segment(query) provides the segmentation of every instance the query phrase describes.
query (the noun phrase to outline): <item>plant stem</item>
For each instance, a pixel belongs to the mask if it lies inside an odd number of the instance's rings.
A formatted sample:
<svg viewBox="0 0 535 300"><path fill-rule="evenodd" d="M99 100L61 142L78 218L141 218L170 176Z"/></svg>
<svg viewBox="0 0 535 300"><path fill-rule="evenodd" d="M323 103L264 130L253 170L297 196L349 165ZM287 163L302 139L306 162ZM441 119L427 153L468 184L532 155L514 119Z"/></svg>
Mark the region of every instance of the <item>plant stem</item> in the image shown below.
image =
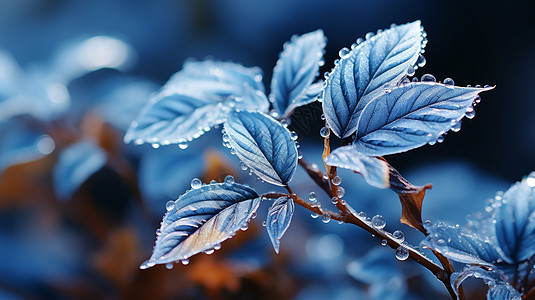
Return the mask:
<svg viewBox="0 0 535 300"><path fill-rule="evenodd" d="M401 243L394 239L390 233L374 227L364 218L359 217L355 210L350 206L344 200L340 199L335 203L340 213L335 213L331 211L322 209L318 206L303 200L296 195L288 185L285 186L295 203L319 215L328 214L332 220L353 224L367 231L381 240L385 240L388 246L395 250L403 246L409 253L409 257L430 271L444 284L453 300L458 298L450 283L450 277L453 272L453 268L450 261L439 253L432 250L441 263L444 269L432 261L417 250L408 245ZM328 178L328 180L324 178L321 171L312 169L302 158L299 163L316 183L320 187L331 197L337 196L338 186L332 183L332 179L337 176L337 168L324 163ZM330 153L330 139L328 137L324 139L324 150L322 154L323 161ZM459 298L463 300L465 296L461 288L459 294ZM348 141L341 140L341 147Z"/></svg>

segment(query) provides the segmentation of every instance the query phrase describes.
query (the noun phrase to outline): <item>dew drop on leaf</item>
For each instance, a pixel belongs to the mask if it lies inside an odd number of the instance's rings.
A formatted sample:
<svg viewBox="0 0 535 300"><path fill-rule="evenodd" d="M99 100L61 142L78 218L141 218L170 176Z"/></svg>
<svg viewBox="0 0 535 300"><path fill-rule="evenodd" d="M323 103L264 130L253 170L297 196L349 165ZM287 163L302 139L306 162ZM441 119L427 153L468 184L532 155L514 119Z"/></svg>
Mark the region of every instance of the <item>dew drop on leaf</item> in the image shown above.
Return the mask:
<svg viewBox="0 0 535 300"><path fill-rule="evenodd" d="M455 84L453 79L451 78L448 78L444 79L443 83L446 85L454 86Z"/></svg>
<svg viewBox="0 0 535 300"><path fill-rule="evenodd" d="M225 180L225 183L229 184L233 184L235 181L234 177L231 175L227 175L224 180Z"/></svg>
<svg viewBox="0 0 535 300"><path fill-rule="evenodd" d="M309 195L309 201L314 202L318 201L317 200L317 194L314 192L310 192Z"/></svg>
<svg viewBox="0 0 535 300"><path fill-rule="evenodd" d="M381 241L381 245L384 246L388 245L387 244L387 240L385 239L384 239Z"/></svg>
<svg viewBox="0 0 535 300"><path fill-rule="evenodd" d="M175 206L175 201L171 201L173 200L169 201L166 204L166 210L168 211L172 210Z"/></svg>
<svg viewBox="0 0 535 300"><path fill-rule="evenodd" d="M189 259L184 259L180 262L184 265L188 265L189 263Z"/></svg>
<svg viewBox="0 0 535 300"><path fill-rule="evenodd" d="M173 263L167 263L166 266L167 269L169 270L173 269Z"/></svg>
<svg viewBox="0 0 535 300"><path fill-rule="evenodd" d="M312 213L311 216L314 220L315 219L319 217L320 216L316 213Z"/></svg>
<svg viewBox="0 0 535 300"><path fill-rule="evenodd" d="M245 163L241 163L240 168L242 169L240 170L246 171L248 168L246 164Z"/></svg>
<svg viewBox="0 0 535 300"><path fill-rule="evenodd" d="M188 148L189 144L187 143L181 142L183 143L179 143L178 146L180 149L184 149L183 150Z"/></svg>
<svg viewBox="0 0 535 300"><path fill-rule="evenodd" d="M191 187L194 189L199 189L202 185L202 181L199 179L198 178L194 178L191 182Z"/></svg>
<svg viewBox="0 0 535 300"><path fill-rule="evenodd" d="M331 219L330 215L328 214L323 214L322 217L322 221L325 223L329 223Z"/></svg>
<svg viewBox="0 0 535 300"><path fill-rule="evenodd" d="M291 135L291 139L295 141L296 140L298 139L298 134L294 131L292 131L290 137Z"/></svg>
<svg viewBox="0 0 535 300"><path fill-rule="evenodd" d="M424 82L436 82L436 78L432 75L430 74L424 74L423 76L422 74L421 81Z"/></svg>
<svg viewBox="0 0 535 300"><path fill-rule="evenodd" d="M471 119L473 119L475 116L475 111L473 107L471 106L469 107L467 108L469 109L467 109L465 114L466 118Z"/></svg>
<svg viewBox="0 0 535 300"><path fill-rule="evenodd" d="M332 197L331 201L333 205L336 205L338 202L338 197Z"/></svg>

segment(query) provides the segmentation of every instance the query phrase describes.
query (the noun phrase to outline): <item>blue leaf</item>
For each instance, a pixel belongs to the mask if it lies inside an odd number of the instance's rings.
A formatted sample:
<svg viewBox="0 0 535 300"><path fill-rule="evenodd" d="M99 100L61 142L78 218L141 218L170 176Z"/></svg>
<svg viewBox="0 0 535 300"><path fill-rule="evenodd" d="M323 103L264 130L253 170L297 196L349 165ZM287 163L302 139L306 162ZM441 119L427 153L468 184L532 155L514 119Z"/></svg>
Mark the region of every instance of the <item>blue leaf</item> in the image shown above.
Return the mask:
<svg viewBox="0 0 535 300"><path fill-rule="evenodd" d="M59 156L57 164L54 167L52 175L55 191L58 197L62 199L67 199L92 175L102 168L106 163L107 158L106 153L91 140L85 140L71 145L63 150Z"/></svg>
<svg viewBox="0 0 535 300"><path fill-rule="evenodd" d="M385 161L375 157L369 157L359 153L353 145L349 145L338 148L332 152L329 156L325 157L325 163L329 165L352 170L361 174L368 184L380 188L387 188L390 186L389 179L389 166Z"/></svg>
<svg viewBox="0 0 535 300"><path fill-rule="evenodd" d="M465 115L468 111L473 110L472 103L480 92L492 89L492 87L481 88L459 87L450 86L432 82L422 82L418 83L411 83L396 87L371 101L364 109L359 119L355 144L358 151L365 155L372 156L380 156L407 151L424 145L428 143L434 143L441 135L454 127Z"/></svg>
<svg viewBox="0 0 535 300"><path fill-rule="evenodd" d="M487 300L501 300L505 299L510 300L521 300L522 298L518 291L512 286L508 283L501 281L500 282L491 286L487 294Z"/></svg>
<svg viewBox="0 0 535 300"><path fill-rule="evenodd" d="M0 173L11 166L39 159L49 154L54 150L55 146L53 139L49 136L19 120L13 119L6 122L0 123Z"/></svg>
<svg viewBox="0 0 535 300"><path fill-rule="evenodd" d="M284 116L289 117L290 113L291 115L295 109L299 107L304 106L313 102L317 101L319 97L320 97L323 90L324 81L319 81L309 86L303 97L297 100L290 104L291 105L287 108L287 112Z"/></svg>
<svg viewBox="0 0 535 300"><path fill-rule="evenodd" d="M280 240L286 231L289 227L293 215L295 210L295 207L292 199L287 197L279 197L273 204L269 209L266 220L266 228L276 253L279 254Z"/></svg>
<svg viewBox="0 0 535 300"><path fill-rule="evenodd" d="M186 260L193 255L219 247L220 243L233 236L237 231L246 226L258 207L260 199L256 192L249 187L241 184L227 182L206 185L188 191L172 204L167 206L168 210L163 219L151 258L140 266L143 270L156 264L170 263L175 261Z"/></svg>
<svg viewBox="0 0 535 300"><path fill-rule="evenodd" d="M356 130L359 117L365 106L373 99L382 93L386 86L398 84L407 74L409 69L413 68L421 52L423 38L419 20L405 25L396 26L377 34L358 45L352 46L351 52L346 48L340 51L341 58L327 79L326 85L323 95L323 109L328 125L338 137L345 138L350 136Z"/></svg>
<svg viewBox="0 0 535 300"><path fill-rule="evenodd" d="M467 279L471 277L482 279L489 287L489 290L487 295L488 299L502 300L503 299L521 299L513 297L519 293L508 283L501 278L499 273L492 269L488 269L473 265L466 265L462 271L453 273L450 278L451 284L458 296L458 291L462 283ZM502 297L506 295L510 297Z"/></svg>
<svg viewBox="0 0 535 300"><path fill-rule="evenodd" d="M426 246L435 250L447 257L458 262L481 265L488 266L492 266L502 258L498 251L496 246L490 241L484 240L475 234L462 231L460 228L448 226L440 223L432 225L426 227L429 234L426 239L422 241L422 246Z"/></svg>
<svg viewBox="0 0 535 300"><path fill-rule="evenodd" d="M272 184L283 186L290 182L297 168L297 149L289 131L282 124L271 117L261 113L255 112L246 112L242 111L231 114L224 126L225 131L228 136L231 147L235 150L238 157L244 163L261 179Z"/></svg>
<svg viewBox="0 0 535 300"><path fill-rule="evenodd" d="M271 85L271 90L270 101L272 101L275 108L281 116L288 117L296 107L310 103L311 97L307 97L308 90L318 74L320 65L323 63L323 53L326 43L326 39L322 30L317 30L298 37L294 36L290 42L285 43L283 51L274 69Z"/></svg>
<svg viewBox="0 0 535 300"><path fill-rule="evenodd" d="M199 137L213 126L224 122L230 109L239 109L259 111L267 111L269 103L264 93L261 83L262 76L259 69L253 68L249 69L237 64L208 61L186 63L183 70L176 73L153 99L144 107L136 121L132 123L124 138L126 143L133 141L137 144L145 143L160 144L164 145L187 142Z"/></svg>
<svg viewBox="0 0 535 300"><path fill-rule="evenodd" d="M512 186L493 206L495 208L493 216L496 239L500 248L503 252L506 260L510 263L518 263L530 258L535 255L535 172L532 172L528 177Z"/></svg>

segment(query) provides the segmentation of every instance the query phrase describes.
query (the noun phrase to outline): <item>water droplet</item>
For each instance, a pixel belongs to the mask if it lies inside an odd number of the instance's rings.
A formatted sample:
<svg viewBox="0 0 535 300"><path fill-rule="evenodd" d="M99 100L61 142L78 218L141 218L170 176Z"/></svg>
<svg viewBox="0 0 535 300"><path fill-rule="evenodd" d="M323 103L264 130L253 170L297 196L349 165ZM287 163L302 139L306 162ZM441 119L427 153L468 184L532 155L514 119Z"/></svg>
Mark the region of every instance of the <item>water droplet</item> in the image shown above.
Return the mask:
<svg viewBox="0 0 535 300"><path fill-rule="evenodd" d="M214 246L214 250L220 250L221 248L221 244L217 244Z"/></svg>
<svg viewBox="0 0 535 300"><path fill-rule="evenodd" d="M410 66L407 70L407 75L410 76L414 76L415 74L415 70L413 66Z"/></svg>
<svg viewBox="0 0 535 300"><path fill-rule="evenodd" d="M173 263L167 263L166 266L167 269L169 270L173 269Z"/></svg>
<svg viewBox="0 0 535 300"><path fill-rule="evenodd" d="M365 39L367 40L371 39L374 35L374 34L373 32L369 32L365 35Z"/></svg>
<svg viewBox="0 0 535 300"><path fill-rule="evenodd" d="M381 245L383 246L386 246L388 243L386 239L384 239L381 241Z"/></svg>
<svg viewBox="0 0 535 300"><path fill-rule="evenodd" d="M154 266L155 264L155 263L151 261L147 261L143 263L140 267L140 269L145 270L143 269L147 269Z"/></svg>
<svg viewBox="0 0 535 300"><path fill-rule="evenodd" d="M330 215L328 214L324 214L323 213L322 218L323 223L329 223L331 219Z"/></svg>
<svg viewBox="0 0 535 300"><path fill-rule="evenodd" d="M332 197L331 201L333 205L336 205L338 202L338 197Z"/></svg>
<svg viewBox="0 0 535 300"><path fill-rule="evenodd" d="M246 171L248 168L248 166L244 163L242 162L240 166L241 170Z"/></svg>
<svg viewBox="0 0 535 300"><path fill-rule="evenodd" d="M421 81L424 82L436 82L436 78L431 74L425 74L421 77Z"/></svg>
<svg viewBox="0 0 535 300"><path fill-rule="evenodd" d="M366 217L366 213L362 211L358 213L358 217L362 219L365 219Z"/></svg>
<svg viewBox="0 0 535 300"><path fill-rule="evenodd" d="M183 150L188 148L189 144L187 143L182 142L178 144L178 147Z"/></svg>
<svg viewBox="0 0 535 300"><path fill-rule="evenodd" d="M321 120L325 120L326 119L325 114L323 114L320 116Z"/></svg>
<svg viewBox="0 0 535 300"><path fill-rule="evenodd" d="M339 52L340 59L341 58L342 58L348 54L349 54L350 50L347 48L346 47L342 48Z"/></svg>
<svg viewBox="0 0 535 300"><path fill-rule="evenodd" d="M444 140L444 136L442 135L440 135L437 139L436 141L439 143L442 143Z"/></svg>
<svg viewBox="0 0 535 300"><path fill-rule="evenodd" d="M291 139L295 141L296 140L298 139L298 134L294 131L293 131L289 134L291 135Z"/></svg>
<svg viewBox="0 0 535 300"><path fill-rule="evenodd" d="M321 128L320 132L320 136L322 136L324 138L328 138L330 135L330 129L328 127L325 127Z"/></svg>
<svg viewBox="0 0 535 300"><path fill-rule="evenodd" d="M481 97L478 95L477 95L474 100L473 103L474 106L480 103L481 101Z"/></svg>
<svg viewBox="0 0 535 300"><path fill-rule="evenodd" d="M243 230L241 231L246 231L248 228L248 224L247 223L239 229Z"/></svg>
<svg viewBox="0 0 535 300"><path fill-rule="evenodd" d="M471 119L473 119L475 116L475 111L473 107L471 106L470 105L467 109L465 114L466 118Z"/></svg>
<svg viewBox="0 0 535 300"><path fill-rule="evenodd" d="M339 186L340 185L342 181L340 177L339 176L335 176L332 180L332 184L337 185L335 186Z"/></svg>
<svg viewBox="0 0 535 300"><path fill-rule="evenodd" d="M356 43L357 45L362 43L364 40L363 38L357 38Z"/></svg>
<svg viewBox="0 0 535 300"><path fill-rule="evenodd" d="M199 179L198 178L194 178L191 182L191 187L194 189L199 189L202 185L202 181Z"/></svg>
<svg viewBox="0 0 535 300"><path fill-rule="evenodd" d="M424 56L420 54L418 57L416 64L419 66L417 67L421 67L425 66L426 62L426 60Z"/></svg>
<svg viewBox="0 0 535 300"><path fill-rule="evenodd" d="M316 213L312 213L311 216L314 220L315 219L319 217L320 216Z"/></svg>
<svg viewBox="0 0 535 300"><path fill-rule="evenodd" d="M207 249L209 250L205 250L204 253L208 255L210 255L214 253L216 251L213 249Z"/></svg>
<svg viewBox="0 0 535 300"><path fill-rule="evenodd" d="M451 78L448 78L444 79L443 83L446 85L454 86L455 84L453 79Z"/></svg>
<svg viewBox="0 0 535 300"><path fill-rule="evenodd" d="M372 226L377 229L382 229L386 226L386 222L383 216L379 215L376 215L372 218L371 223L372 221Z"/></svg>
<svg viewBox="0 0 535 300"><path fill-rule="evenodd" d="M189 263L189 259L184 259L180 262L184 265L188 265Z"/></svg>
<svg viewBox="0 0 535 300"><path fill-rule="evenodd" d="M229 184L233 184L235 181L234 177L231 175L227 175L224 180L225 182L225 183Z"/></svg>
<svg viewBox="0 0 535 300"><path fill-rule="evenodd" d="M397 241L401 243L402 242L405 240L404 233L402 232L403 231L398 230L394 231L392 235L394 239L398 240Z"/></svg>
<svg viewBox="0 0 535 300"><path fill-rule="evenodd" d="M446 246L447 244L446 240L442 239L438 239L436 243L438 244L436 245L442 246Z"/></svg>
<svg viewBox="0 0 535 300"><path fill-rule="evenodd" d="M151 146L155 149L157 149L161 146L159 144L155 143L151 144Z"/></svg>
<svg viewBox="0 0 535 300"><path fill-rule="evenodd" d="M451 131L455 132L459 132L461 128L461 122L460 120L458 121L452 120L452 126L453 125L451 129ZM453 121L455 121L455 123L453 123Z"/></svg>
<svg viewBox="0 0 535 300"><path fill-rule="evenodd" d="M341 198L345 195L345 190L344 188L339 186L337 190L337 195L340 199Z"/></svg>
<svg viewBox="0 0 535 300"><path fill-rule="evenodd" d="M174 209L175 205L175 201L171 201L173 200L169 201L166 204L166 210L169 211L173 209Z"/></svg>
<svg viewBox="0 0 535 300"><path fill-rule="evenodd" d="M266 221L263 221L262 224L263 227L266 227Z"/></svg>
<svg viewBox="0 0 535 300"><path fill-rule="evenodd" d="M419 82L418 78L417 77L413 77L412 80L412 82Z"/></svg>
<svg viewBox="0 0 535 300"><path fill-rule="evenodd" d="M526 184L531 188L535 187L535 172L533 172L527 177L526 182Z"/></svg>
<svg viewBox="0 0 535 300"><path fill-rule="evenodd" d="M317 194L314 192L310 192L309 195L309 201L314 202L318 201L317 200Z"/></svg>
<svg viewBox="0 0 535 300"><path fill-rule="evenodd" d="M329 72L325 72L324 75L324 77L327 81L330 75L330 73Z"/></svg>
<svg viewBox="0 0 535 300"><path fill-rule="evenodd" d="M401 246L396 249L396 254L395 254L397 259L401 261L402 261L406 260L409 256L409 251L405 246Z"/></svg>

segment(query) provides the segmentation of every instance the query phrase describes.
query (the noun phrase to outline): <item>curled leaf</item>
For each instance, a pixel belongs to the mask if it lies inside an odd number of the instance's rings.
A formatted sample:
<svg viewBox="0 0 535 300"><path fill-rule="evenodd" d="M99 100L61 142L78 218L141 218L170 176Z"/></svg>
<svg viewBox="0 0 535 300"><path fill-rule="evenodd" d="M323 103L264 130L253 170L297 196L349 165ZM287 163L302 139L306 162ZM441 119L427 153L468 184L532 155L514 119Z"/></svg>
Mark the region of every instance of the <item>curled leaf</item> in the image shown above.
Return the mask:
<svg viewBox="0 0 535 300"><path fill-rule="evenodd" d="M266 220L266 228L276 253L279 253L280 240L286 231L289 227L293 215L295 210L295 206L292 199L288 197L279 197L268 210L268 214Z"/></svg>

